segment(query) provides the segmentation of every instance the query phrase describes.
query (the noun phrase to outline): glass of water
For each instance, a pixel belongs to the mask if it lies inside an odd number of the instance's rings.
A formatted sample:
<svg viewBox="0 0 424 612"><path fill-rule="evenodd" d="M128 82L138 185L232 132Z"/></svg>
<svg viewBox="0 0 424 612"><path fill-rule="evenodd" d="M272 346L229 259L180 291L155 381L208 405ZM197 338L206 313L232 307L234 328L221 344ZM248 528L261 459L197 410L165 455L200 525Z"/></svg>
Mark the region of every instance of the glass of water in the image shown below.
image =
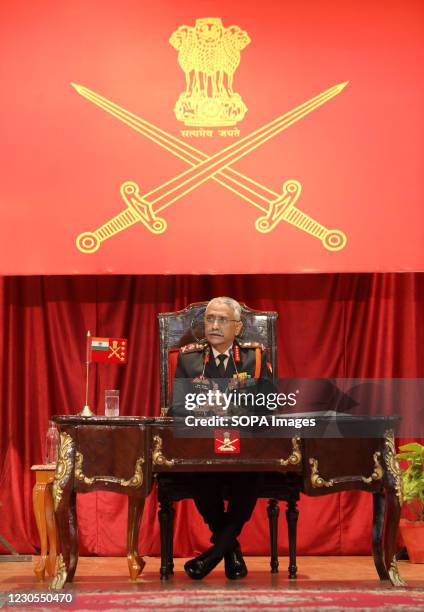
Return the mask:
<svg viewBox="0 0 424 612"><path fill-rule="evenodd" d="M114 417L119 416L119 390L105 390L105 417Z"/></svg>

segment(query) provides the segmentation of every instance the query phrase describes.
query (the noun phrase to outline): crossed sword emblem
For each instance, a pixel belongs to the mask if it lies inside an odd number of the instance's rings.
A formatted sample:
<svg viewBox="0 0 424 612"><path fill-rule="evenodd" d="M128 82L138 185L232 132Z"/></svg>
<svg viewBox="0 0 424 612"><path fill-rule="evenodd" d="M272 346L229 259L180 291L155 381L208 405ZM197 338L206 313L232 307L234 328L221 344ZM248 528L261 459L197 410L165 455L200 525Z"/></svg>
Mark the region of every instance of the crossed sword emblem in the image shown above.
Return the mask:
<svg viewBox="0 0 424 612"><path fill-rule="evenodd" d="M92 253L98 250L101 243L136 223L141 222L152 234L162 234L167 228L167 221L159 214L166 208L210 179L214 180L260 210L262 214L255 222L256 231L267 233L275 229L280 221L284 221L319 239L328 251L339 251L345 247L347 240L345 233L337 229L329 229L295 206L301 192L301 183L295 180L284 181L281 194L276 192L232 168L233 164L340 93L349 82L344 82L334 86L261 127L245 137L210 156L83 86L72 84L78 93L145 137L159 145L192 167L146 193L141 194L137 183L128 180L121 185L120 192L127 208L94 231L81 233L76 240L77 248L84 253Z"/></svg>
<svg viewBox="0 0 424 612"><path fill-rule="evenodd" d="M118 342L116 340L112 342L112 346L109 346L110 353L109 351L108 357L109 359L113 357L114 356L120 360L120 361L124 361L124 356L123 356L121 351L121 347Z"/></svg>
<svg viewBox="0 0 424 612"><path fill-rule="evenodd" d="M238 442L239 438L237 438L231 439L230 434L229 432L225 432L223 433L224 439L222 440L218 438L217 437L217 442L221 444L218 448L219 451L224 452L232 451L236 450L235 443Z"/></svg>

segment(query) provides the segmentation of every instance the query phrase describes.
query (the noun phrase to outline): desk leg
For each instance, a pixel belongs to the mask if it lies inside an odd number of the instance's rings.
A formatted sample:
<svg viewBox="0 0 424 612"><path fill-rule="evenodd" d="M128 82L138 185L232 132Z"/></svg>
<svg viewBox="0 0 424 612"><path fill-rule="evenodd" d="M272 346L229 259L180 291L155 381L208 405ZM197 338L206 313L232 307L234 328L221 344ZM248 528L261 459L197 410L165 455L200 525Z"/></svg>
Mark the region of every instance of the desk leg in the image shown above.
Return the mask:
<svg viewBox="0 0 424 612"><path fill-rule="evenodd" d="M174 526L175 510L173 504L171 504L170 507L169 521L168 530L168 539L167 548L168 552L167 571L169 576L175 575L174 574L173 549L174 531Z"/></svg>
<svg viewBox="0 0 424 612"><path fill-rule="evenodd" d="M396 451L393 431L390 430L385 433L385 441L383 451L384 462L386 467L384 478L384 483L386 495L385 523L383 547L385 564L390 580L393 586L405 586L405 583L399 575L395 553L396 553L396 544L401 511L402 497L402 477L396 455Z"/></svg>
<svg viewBox="0 0 424 612"><path fill-rule="evenodd" d="M288 569L289 575L289 579L296 579L297 575L296 554L297 526L299 511L297 508L297 500L290 499L287 503L286 518L288 527L289 543L289 565Z"/></svg>
<svg viewBox="0 0 424 612"><path fill-rule="evenodd" d="M58 557L58 561L55 575L51 581L50 588L57 590L63 588L65 582L72 582L75 572L78 560L78 534L76 512L76 492L72 489L66 499L65 495L58 509L57 507L55 514L57 523L60 546L61 551Z"/></svg>
<svg viewBox="0 0 424 612"><path fill-rule="evenodd" d="M75 453L75 442L67 432L61 432L59 454L52 491L59 539L60 551L57 564L56 573L51 582L50 588L57 590L63 588L65 582L71 582L74 576L78 559L78 533L76 511L76 492L74 488Z"/></svg>
<svg viewBox="0 0 424 612"><path fill-rule="evenodd" d="M269 499L268 502L267 513L268 517L270 538L271 558L271 573L278 573L279 562L278 559L278 520L280 511L279 506L278 500L274 499Z"/></svg>
<svg viewBox="0 0 424 612"><path fill-rule="evenodd" d="M45 512L45 504L47 483L36 482L33 488L33 506L36 523L40 539L40 559L34 569L34 572L40 582L44 581L47 556L47 534Z"/></svg>
<svg viewBox="0 0 424 612"><path fill-rule="evenodd" d="M406 586L406 584L399 574L396 557L395 555L398 530L400 518L401 507L397 493L393 488L387 489L386 506L386 523L384 537L384 549L385 565L388 570L389 578L393 586Z"/></svg>
<svg viewBox="0 0 424 612"><path fill-rule="evenodd" d="M373 494L373 522L372 535L373 555L375 566L379 576L380 580L391 580L385 564L383 552L383 537L386 503L385 494L380 492L379 492Z"/></svg>
<svg viewBox="0 0 424 612"><path fill-rule="evenodd" d="M158 515L160 527L161 549L161 563L160 572L161 580L166 580L174 574L173 569L173 529L174 511L172 503L168 500L164 501L160 501Z"/></svg>
<svg viewBox="0 0 424 612"><path fill-rule="evenodd" d="M127 538L127 556L130 576L132 580L136 580L137 576L141 573L145 565L145 562L143 558L139 556L138 549L138 539L141 520L144 507L145 499L136 497L128 496L128 515Z"/></svg>

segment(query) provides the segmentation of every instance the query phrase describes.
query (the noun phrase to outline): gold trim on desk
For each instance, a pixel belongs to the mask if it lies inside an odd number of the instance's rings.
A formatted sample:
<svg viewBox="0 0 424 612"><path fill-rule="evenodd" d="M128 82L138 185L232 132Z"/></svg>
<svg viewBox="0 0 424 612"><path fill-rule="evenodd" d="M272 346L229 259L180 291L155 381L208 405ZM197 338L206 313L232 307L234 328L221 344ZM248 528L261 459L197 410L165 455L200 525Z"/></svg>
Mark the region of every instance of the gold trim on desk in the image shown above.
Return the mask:
<svg viewBox="0 0 424 612"><path fill-rule="evenodd" d="M400 575L399 572L397 564L396 556L393 556L388 572L392 583L394 586L401 587L407 586L406 582L403 579Z"/></svg>
<svg viewBox="0 0 424 612"><path fill-rule="evenodd" d="M384 457L388 472L390 473L393 478L397 497L401 506L403 503L403 480L398 461L396 457L396 451L395 447L394 434L393 430L388 430L385 434L385 455Z"/></svg>
<svg viewBox="0 0 424 612"><path fill-rule="evenodd" d="M374 470L371 475L372 476L366 477L362 476L361 478L364 483L369 484L374 481L381 480L383 477L384 471L383 467L380 462L381 452L378 451L373 454L374 464Z"/></svg>
<svg viewBox="0 0 424 612"><path fill-rule="evenodd" d="M52 492L55 511L58 507L62 498L63 491L70 476L71 475L73 462L72 455L74 450L75 444L71 436L65 432L60 432L60 443L58 455L58 459L53 483Z"/></svg>
<svg viewBox="0 0 424 612"><path fill-rule="evenodd" d="M57 590L62 589L66 581L67 577L67 572L66 565L64 561L63 555L60 553L57 559L57 565L56 572L50 584L49 588L53 590Z"/></svg>
<svg viewBox="0 0 424 612"><path fill-rule="evenodd" d="M322 477L319 472L319 466L318 459L310 457L309 462L311 466L311 474L310 479L311 483L314 488L331 487L338 484L345 484L351 482L362 482L366 484L370 484L375 481L382 480L384 473L384 469L380 462L381 452L378 451L373 454L374 466L373 472L369 477L352 475L335 477L327 480Z"/></svg>
<svg viewBox="0 0 424 612"><path fill-rule="evenodd" d="M302 460L302 454L300 448L300 438L295 436L292 440L292 452L290 456L286 459L280 459L279 462L281 466L296 465L300 464Z"/></svg>
<svg viewBox="0 0 424 612"><path fill-rule="evenodd" d="M153 444L152 457L153 465L165 466L170 467L174 466L176 460L172 459L167 459L163 453L162 449L163 445L163 441L160 435L153 435Z"/></svg>
<svg viewBox="0 0 424 612"><path fill-rule="evenodd" d="M312 486L316 488L326 487L330 487L334 486L334 482L332 479L326 480L321 476L319 474L318 460L312 457L308 460L311 466L311 476L310 478Z"/></svg>
<svg viewBox="0 0 424 612"><path fill-rule="evenodd" d="M136 461L134 474L130 479L126 479L113 476L98 476L88 477L83 472L83 466L84 458L82 452L76 451L75 468L75 478L87 485L92 485L99 482L114 484L125 487L129 487L138 488L142 486L143 482L143 470L144 458L140 457Z"/></svg>

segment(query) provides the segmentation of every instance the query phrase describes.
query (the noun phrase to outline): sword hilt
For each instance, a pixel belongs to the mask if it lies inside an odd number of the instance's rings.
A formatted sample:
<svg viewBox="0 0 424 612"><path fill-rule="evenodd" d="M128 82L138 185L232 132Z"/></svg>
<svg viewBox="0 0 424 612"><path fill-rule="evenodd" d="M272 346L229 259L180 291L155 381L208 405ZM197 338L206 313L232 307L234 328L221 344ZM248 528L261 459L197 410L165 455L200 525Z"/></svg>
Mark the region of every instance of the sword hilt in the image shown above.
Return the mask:
<svg viewBox="0 0 424 612"><path fill-rule="evenodd" d="M335 229L329 229L298 209L295 204L299 197L301 192L301 185L298 181L290 180L283 183L282 195L278 198L270 203L267 214L258 218L255 224L257 230L262 233L268 233L274 229L282 219L315 237L322 241L323 245L327 250L336 251L343 249L347 242L347 237L343 231Z"/></svg>
<svg viewBox="0 0 424 612"><path fill-rule="evenodd" d="M101 243L138 222L143 223L152 233L157 234L163 233L167 227L167 223L164 219L157 217L154 212L152 204L144 199L140 194L139 188L137 184L133 182L126 182L122 184L120 189L121 195L127 205L127 209L117 215L97 229L92 232L84 232L79 235L76 240L76 245L79 250L84 253L93 253L99 249Z"/></svg>
<svg viewBox="0 0 424 612"><path fill-rule="evenodd" d="M283 216L284 220L289 223L317 238L323 243L324 248L330 251L338 251L342 249L346 246L347 240L346 234L342 231L337 229L329 229L315 220L310 216L304 213L296 207L292 205Z"/></svg>

